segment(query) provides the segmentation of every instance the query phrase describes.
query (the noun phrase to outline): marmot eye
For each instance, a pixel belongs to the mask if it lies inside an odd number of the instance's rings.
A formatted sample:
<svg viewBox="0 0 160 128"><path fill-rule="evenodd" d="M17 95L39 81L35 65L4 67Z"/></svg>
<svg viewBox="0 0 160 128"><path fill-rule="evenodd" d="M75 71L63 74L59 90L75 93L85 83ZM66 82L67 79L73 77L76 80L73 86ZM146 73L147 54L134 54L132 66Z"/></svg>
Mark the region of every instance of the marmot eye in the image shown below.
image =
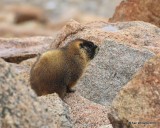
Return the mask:
<svg viewBox="0 0 160 128"><path fill-rule="evenodd" d="M93 45L88 45L89 48L93 47L91 46Z"/></svg>
<svg viewBox="0 0 160 128"><path fill-rule="evenodd" d="M80 46L81 48L90 49L94 47L94 44L90 43L88 43L84 42L86 43L81 43Z"/></svg>

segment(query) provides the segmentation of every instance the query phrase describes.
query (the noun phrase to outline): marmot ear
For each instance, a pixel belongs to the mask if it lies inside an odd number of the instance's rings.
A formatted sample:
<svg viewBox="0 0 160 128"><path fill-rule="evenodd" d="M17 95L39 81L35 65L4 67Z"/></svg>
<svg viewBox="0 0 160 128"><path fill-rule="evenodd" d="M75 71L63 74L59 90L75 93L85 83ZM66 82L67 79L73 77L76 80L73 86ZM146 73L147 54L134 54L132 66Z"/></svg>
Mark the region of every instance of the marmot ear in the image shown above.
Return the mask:
<svg viewBox="0 0 160 128"><path fill-rule="evenodd" d="M80 48L84 48L84 47L83 43L80 43Z"/></svg>

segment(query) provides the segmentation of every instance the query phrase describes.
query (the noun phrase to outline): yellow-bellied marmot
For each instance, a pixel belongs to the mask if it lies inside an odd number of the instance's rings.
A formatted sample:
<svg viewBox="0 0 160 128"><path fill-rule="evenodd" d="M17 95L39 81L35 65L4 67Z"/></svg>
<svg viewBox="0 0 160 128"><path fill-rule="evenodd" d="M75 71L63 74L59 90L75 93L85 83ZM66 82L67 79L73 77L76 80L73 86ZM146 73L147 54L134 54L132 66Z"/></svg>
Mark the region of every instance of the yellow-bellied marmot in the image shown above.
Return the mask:
<svg viewBox="0 0 160 128"><path fill-rule="evenodd" d="M99 49L94 43L83 39L76 39L68 44L67 46L57 49L48 51L43 53L37 60L33 66L31 70L30 77L30 81L32 89L36 92L38 96L49 94L55 92L62 98L64 97L67 92L75 92L71 88L75 85L77 81L81 76L85 68L90 60L94 58L94 57L97 53Z"/></svg>

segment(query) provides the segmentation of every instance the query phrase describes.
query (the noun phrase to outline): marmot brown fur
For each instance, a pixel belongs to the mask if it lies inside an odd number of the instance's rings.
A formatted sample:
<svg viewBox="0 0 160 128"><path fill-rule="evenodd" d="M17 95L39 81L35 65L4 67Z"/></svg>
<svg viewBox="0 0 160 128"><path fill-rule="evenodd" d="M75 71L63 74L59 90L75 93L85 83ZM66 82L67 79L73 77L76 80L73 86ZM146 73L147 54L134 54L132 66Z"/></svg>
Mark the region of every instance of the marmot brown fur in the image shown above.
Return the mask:
<svg viewBox="0 0 160 128"><path fill-rule="evenodd" d="M36 92L38 96L39 96L56 92L63 100L63 98L67 92L75 92L71 88L76 84L78 80L81 76L84 71L85 68L90 60L92 60L97 53L99 49L94 43L86 40L80 39L76 39L68 44L67 46L57 49L48 51L43 53L37 60L33 66L31 70L30 77L30 81L32 89Z"/></svg>

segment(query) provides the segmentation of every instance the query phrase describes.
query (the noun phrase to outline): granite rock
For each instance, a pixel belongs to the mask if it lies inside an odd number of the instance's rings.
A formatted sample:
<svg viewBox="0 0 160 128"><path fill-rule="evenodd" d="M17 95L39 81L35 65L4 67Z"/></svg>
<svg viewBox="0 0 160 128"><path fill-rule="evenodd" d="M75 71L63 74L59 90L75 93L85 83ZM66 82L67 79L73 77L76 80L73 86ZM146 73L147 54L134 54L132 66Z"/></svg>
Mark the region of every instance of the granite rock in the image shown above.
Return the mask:
<svg viewBox="0 0 160 128"><path fill-rule="evenodd" d="M122 1L119 6L117 6L116 10L112 18L109 19L110 22L127 21L142 21L151 23L160 27L160 1L158 0L128 0L124 0L126 1Z"/></svg>
<svg viewBox="0 0 160 128"><path fill-rule="evenodd" d="M107 40L100 46L100 50L98 54L88 67L86 72L82 78L78 83L77 89L81 94L81 95L90 100L104 105L110 105L115 96L126 83L131 80L132 76L143 66L144 62L150 58L154 55L153 53L144 49L139 50L128 46L123 44L120 44L116 42L112 41L107 41Z"/></svg>
<svg viewBox="0 0 160 128"><path fill-rule="evenodd" d="M15 69L14 65L6 63L1 58L0 60L0 72L1 70L0 77L0 102L1 100L0 109L0 127L3 128L18 128L22 127L29 128L33 127L34 128L45 128L43 127L51 128L60 126L63 128L71 128L72 126L70 120L67 106L64 105L61 100L56 94L52 94L52 103L51 100L49 105L48 103L50 99L43 97L39 100L33 91L28 84L29 84L27 80L23 78L24 79L19 79L18 75L14 69ZM48 107L52 105L53 104L57 104L52 106L52 109ZM56 114L55 110L58 110Z"/></svg>
<svg viewBox="0 0 160 128"><path fill-rule="evenodd" d="M109 117L111 124L112 122L113 128L125 127L130 128L159 128L160 126L160 75L160 54L158 54L145 63L142 69L137 72L132 80L130 81L123 87L114 100L112 104L112 112L110 112Z"/></svg>

